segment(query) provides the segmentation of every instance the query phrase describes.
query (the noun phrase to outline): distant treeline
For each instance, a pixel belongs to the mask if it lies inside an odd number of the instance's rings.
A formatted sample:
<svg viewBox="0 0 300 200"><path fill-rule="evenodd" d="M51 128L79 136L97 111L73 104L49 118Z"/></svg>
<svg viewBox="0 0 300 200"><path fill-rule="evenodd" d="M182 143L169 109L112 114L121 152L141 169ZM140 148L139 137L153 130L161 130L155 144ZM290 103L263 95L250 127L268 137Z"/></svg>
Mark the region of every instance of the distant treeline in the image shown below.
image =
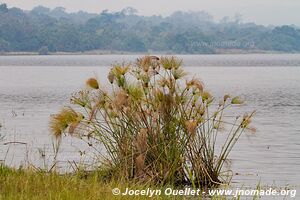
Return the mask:
<svg viewBox="0 0 300 200"><path fill-rule="evenodd" d="M60 7L52 9L40 6L35 8L30 11L24 11L18 8L8 8L6 4L0 4L0 52L39 52L43 54L50 52L79 52L95 50L112 51L143 52L196 53L214 53L233 50L250 51L267 51L300 52L300 29L294 26L282 26L274 27L257 25L253 23L244 23L237 17L233 19L226 17L219 22L214 21L211 15L203 11L197 12L184 12L178 11L166 17L158 16L145 16L137 15L137 10L130 8L126 8L119 12L110 12L106 10L99 14L92 14L80 11L76 13L67 13L64 8Z"/></svg>

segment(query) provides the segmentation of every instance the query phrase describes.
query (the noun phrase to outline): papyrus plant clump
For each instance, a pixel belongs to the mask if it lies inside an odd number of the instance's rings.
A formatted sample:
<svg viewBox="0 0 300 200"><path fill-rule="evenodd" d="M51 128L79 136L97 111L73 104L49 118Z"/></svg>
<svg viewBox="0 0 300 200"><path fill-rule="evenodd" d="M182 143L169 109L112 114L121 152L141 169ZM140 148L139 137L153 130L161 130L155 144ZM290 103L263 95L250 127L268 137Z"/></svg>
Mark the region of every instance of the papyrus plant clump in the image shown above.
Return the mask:
<svg viewBox="0 0 300 200"><path fill-rule="evenodd" d="M232 148L244 130L248 127L252 114L242 116L229 123L232 127L226 133L226 137L222 139L220 147L216 146L220 128L223 123L224 110L232 105L242 103L238 97L231 98L228 94L218 103L204 87L203 83L198 79L194 78L190 79L186 78L186 73L181 65L181 61L174 57L164 57L146 56L139 59L133 64L128 64L113 65L107 77L107 85L111 87L107 90L100 86L99 81L94 78L87 80L88 89L84 89L72 97L71 101L76 108L66 107L56 115L52 116L50 126L54 135L59 138L65 133L89 141L90 146L95 141L101 142L102 148L98 151L101 158L101 169L105 168L110 177L115 179L122 178L128 180L146 181L155 184L192 184L196 186L212 186L227 182L224 164Z"/></svg>

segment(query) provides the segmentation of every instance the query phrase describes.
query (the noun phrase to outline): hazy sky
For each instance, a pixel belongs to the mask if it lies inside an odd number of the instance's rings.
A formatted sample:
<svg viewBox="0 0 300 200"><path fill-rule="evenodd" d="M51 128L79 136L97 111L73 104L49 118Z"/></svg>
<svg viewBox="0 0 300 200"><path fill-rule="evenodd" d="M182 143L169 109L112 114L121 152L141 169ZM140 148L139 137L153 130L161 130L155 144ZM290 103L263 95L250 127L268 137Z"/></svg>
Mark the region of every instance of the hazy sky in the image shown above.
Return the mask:
<svg viewBox="0 0 300 200"><path fill-rule="evenodd" d="M4 0L0 1L8 4L8 7L16 6L28 10L38 5L41 5L52 8L59 6L65 7L68 12L82 10L90 12L99 13L103 10L107 9L113 11L118 11L125 7L133 7L139 10L139 14L148 15L158 14L163 15L168 15L177 10L190 11L188 10L197 11L204 10L213 15L216 21L225 16L233 16L237 13L240 13L243 17L243 21L249 21L267 25L272 24L276 25L283 24L295 24L300 26L300 0L168 0L143 0L95 0Z"/></svg>

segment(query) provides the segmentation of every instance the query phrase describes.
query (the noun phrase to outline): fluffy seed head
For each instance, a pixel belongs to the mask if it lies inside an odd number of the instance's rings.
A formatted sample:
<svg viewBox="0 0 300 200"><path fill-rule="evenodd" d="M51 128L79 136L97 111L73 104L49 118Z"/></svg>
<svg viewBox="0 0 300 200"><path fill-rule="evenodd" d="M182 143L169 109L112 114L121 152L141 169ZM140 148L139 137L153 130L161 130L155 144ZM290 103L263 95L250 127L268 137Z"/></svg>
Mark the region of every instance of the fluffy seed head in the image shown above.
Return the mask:
<svg viewBox="0 0 300 200"><path fill-rule="evenodd" d="M111 70L108 75L108 77L107 77L110 83L113 84L115 77L115 76L112 70Z"/></svg>
<svg viewBox="0 0 300 200"><path fill-rule="evenodd" d="M231 103L232 104L243 104L244 102L239 96L235 96L237 97L232 98Z"/></svg>
<svg viewBox="0 0 300 200"><path fill-rule="evenodd" d="M97 80L95 78L91 78L87 80L86 84L90 87L94 89L99 89L99 85Z"/></svg>
<svg viewBox="0 0 300 200"><path fill-rule="evenodd" d="M193 79L189 81L186 83L187 88L189 89L193 87L196 88L201 92L203 91L204 87L202 82L198 79Z"/></svg>
<svg viewBox="0 0 300 200"><path fill-rule="evenodd" d="M196 132L198 124L196 120L188 120L186 121L185 122L185 127L188 133L192 136L194 136Z"/></svg>
<svg viewBox="0 0 300 200"><path fill-rule="evenodd" d="M52 133L53 133L55 137L60 137L62 134L68 127L70 125L73 123L79 123L83 116L77 113L73 109L69 108L63 108L61 112L55 115L51 116L50 123L50 129Z"/></svg>
<svg viewBox="0 0 300 200"><path fill-rule="evenodd" d="M121 91L118 91L114 99L114 104L115 108L119 111L123 109L125 107L129 106L129 95L123 90L119 90Z"/></svg>

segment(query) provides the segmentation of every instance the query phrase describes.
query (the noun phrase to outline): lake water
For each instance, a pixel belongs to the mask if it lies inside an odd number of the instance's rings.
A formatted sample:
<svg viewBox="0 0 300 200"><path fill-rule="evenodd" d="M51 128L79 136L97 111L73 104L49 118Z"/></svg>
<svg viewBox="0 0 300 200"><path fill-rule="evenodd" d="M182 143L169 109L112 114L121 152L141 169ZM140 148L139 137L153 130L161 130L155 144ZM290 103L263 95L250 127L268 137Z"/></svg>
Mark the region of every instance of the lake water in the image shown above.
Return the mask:
<svg viewBox="0 0 300 200"><path fill-rule="evenodd" d="M238 115L251 110L257 110L253 123L257 130L257 133L245 133L234 149L230 157L232 169L234 173L233 182L239 185L255 185L260 181L262 185L273 185L283 187L287 185L299 187L300 183L300 60L300 54L283 55L255 55L191 55L177 56L183 59L185 68L189 71L191 76L195 75L201 78L207 87L216 97L220 97L224 94L240 95L246 99L246 104L235 109ZM45 151L46 161L49 165L53 156L51 137L49 133L48 124L50 115L58 112L61 107L68 104L71 94L84 87L85 80L96 75L102 82L106 82L106 75L112 62L133 61L139 56L112 55L90 56L79 55L81 56L0 56L0 125L1 123L0 134L5 136L4 140L0 142L0 160L11 166L17 166L28 161L37 166L44 166L44 160L40 152ZM62 162L74 161L83 162L89 159L88 155L82 157L79 152L88 152L88 147L74 138L65 138L58 158ZM27 144L14 143L7 144L7 142L22 142Z"/></svg>

